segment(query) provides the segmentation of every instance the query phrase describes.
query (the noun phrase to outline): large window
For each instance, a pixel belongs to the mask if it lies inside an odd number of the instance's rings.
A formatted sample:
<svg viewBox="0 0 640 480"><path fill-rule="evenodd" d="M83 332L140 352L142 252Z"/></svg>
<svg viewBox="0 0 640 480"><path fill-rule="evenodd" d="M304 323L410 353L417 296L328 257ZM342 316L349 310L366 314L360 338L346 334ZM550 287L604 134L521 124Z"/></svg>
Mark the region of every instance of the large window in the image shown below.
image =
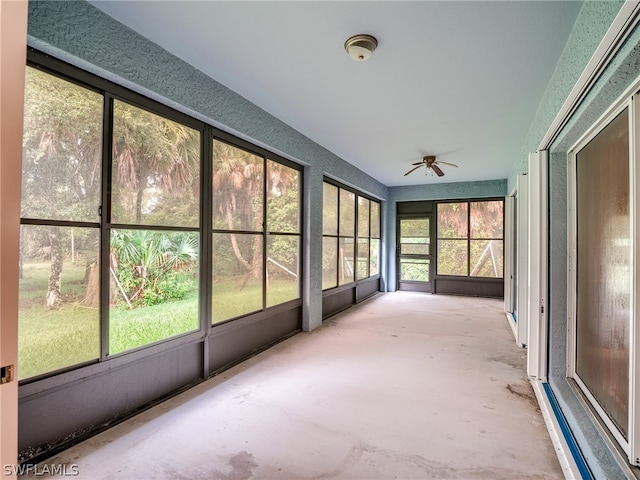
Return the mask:
<svg viewBox="0 0 640 480"><path fill-rule="evenodd" d="M213 140L213 185L213 324L299 298L300 244L300 172L294 169L218 140Z"/></svg>
<svg viewBox="0 0 640 480"><path fill-rule="evenodd" d="M498 200L482 201L443 202L438 204L437 211L437 275L503 278L503 242L504 200Z"/></svg>
<svg viewBox="0 0 640 480"><path fill-rule="evenodd" d="M120 101L113 101L113 143L111 165L111 205L109 231L110 252L109 313L109 354L117 353L193 330L198 329L198 280L200 180L200 132L168 119Z"/></svg>
<svg viewBox="0 0 640 480"><path fill-rule="evenodd" d="M632 230L629 157L629 109L625 108L592 139L575 153L575 233L576 263L573 267L575 278L575 338L570 339L575 351L574 378L622 445L628 447L631 409L629 405L630 385L630 343L632 312Z"/></svg>
<svg viewBox="0 0 640 480"><path fill-rule="evenodd" d="M380 204L376 201L363 196L343 187L325 181L323 187L323 289L327 289L368 278L379 273L380 225Z"/></svg>
<svg viewBox="0 0 640 480"><path fill-rule="evenodd" d="M22 186L19 298L19 378L25 378L100 358L100 316L97 306L99 291L94 285L99 278L96 274L99 263L99 210L101 203L101 167L103 100L102 95L32 68L27 68L26 77Z"/></svg>
<svg viewBox="0 0 640 480"><path fill-rule="evenodd" d="M26 72L19 294L19 379L26 379L93 362L202 329L216 323L300 298L300 200L302 177L296 166L269 154L252 152L249 143L240 148L232 144L236 139L203 141L216 135L214 128L103 81L96 90L32 66ZM213 158L212 165L205 165L204 158ZM211 305L211 318L204 318Z"/></svg>

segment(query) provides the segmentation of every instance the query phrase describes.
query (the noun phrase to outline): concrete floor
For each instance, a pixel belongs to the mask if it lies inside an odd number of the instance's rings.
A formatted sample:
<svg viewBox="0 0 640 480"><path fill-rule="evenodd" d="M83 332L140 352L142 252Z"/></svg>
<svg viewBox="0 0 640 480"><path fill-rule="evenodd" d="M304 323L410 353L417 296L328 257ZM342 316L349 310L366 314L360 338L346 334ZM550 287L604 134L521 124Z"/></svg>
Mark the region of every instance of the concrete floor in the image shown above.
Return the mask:
<svg viewBox="0 0 640 480"><path fill-rule="evenodd" d="M503 312L502 302L497 300L398 292L381 294L324 322L320 330L295 336L208 381L46 461L48 465L67 464L67 474L75 464L80 479L172 479L244 480L251 479L562 479L562 472L525 373L525 351L517 347Z"/></svg>

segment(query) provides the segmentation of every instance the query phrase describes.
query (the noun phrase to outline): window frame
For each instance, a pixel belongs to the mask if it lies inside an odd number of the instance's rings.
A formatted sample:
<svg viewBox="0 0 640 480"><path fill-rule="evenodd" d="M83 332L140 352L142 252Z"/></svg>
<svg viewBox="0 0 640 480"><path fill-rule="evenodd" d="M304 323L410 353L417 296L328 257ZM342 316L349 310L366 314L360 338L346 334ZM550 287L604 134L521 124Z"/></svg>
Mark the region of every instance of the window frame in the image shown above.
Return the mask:
<svg viewBox="0 0 640 480"><path fill-rule="evenodd" d="M568 178L567 199L568 207L567 214L567 334L566 375L571 380L570 384L580 399L586 403L594 421L599 424L614 444L624 452L632 465L640 465L640 394L637 390L640 383L640 369L636 366L640 353L640 330L638 326L640 273L640 255L636 254L640 239L639 223L636 217L640 209L640 196L637 191L640 180L640 107L637 95L624 95L602 115L567 152L567 174ZM627 439L622 433L576 371L577 355L577 234L577 155L625 109L628 109L629 140L629 171L630 257L629 297L630 301L629 336L629 370Z"/></svg>
<svg viewBox="0 0 640 480"><path fill-rule="evenodd" d="M215 254L212 249L212 208L213 188L211 184L213 152L206 144L216 138L263 157L265 164L269 160L296 170L299 176L298 232L272 232L279 235L294 235L298 237L298 298L291 300L261 309L260 312L281 309L288 306L301 306L304 289L303 275L304 263L302 248L304 236L303 206L305 182L303 166L266 149L242 139L148 97L29 47L27 53L27 66L101 95L103 107L102 118L102 129L100 215L98 222L84 222L27 218L20 217L20 225L33 225L94 228L99 230L100 242L100 305L99 309L100 333L100 356L94 360L73 364L63 368L49 371L18 380L20 386L38 382L53 386L82 377L81 369L90 365L109 364L105 368L112 368L142 359L154 354L170 350L179 345L201 340L203 336L209 337L218 325L254 315L246 314L220 323L212 324L212 260ZM109 302L109 289L101 287L109 284L109 269L104 266L109 264L109 233L116 228L168 231L172 232L199 231L198 271L198 329L113 354L108 354L109 324L108 320ZM113 145L113 106L115 101L120 101L191 128L200 133L200 191L199 222L198 227L142 225L111 223L111 160ZM265 245L269 233L265 231Z"/></svg>
<svg viewBox="0 0 640 480"><path fill-rule="evenodd" d="M244 151L262 159L262 230L223 229L213 228L213 207L210 216L211 227L209 229L211 235L232 233L239 234L260 235L262 252L262 297L261 308L222 320L213 322L213 305L210 301L212 312L210 316L212 328L251 315L294 302L301 302L303 287L302 281L303 261L302 249L303 229L303 201L304 181L303 168L294 162L278 156L264 149L259 148L250 143L225 132L213 130L207 142L211 147L212 158L210 163L211 167L211 175L207 178L212 178L214 161L213 148L214 142L222 142L230 146ZM268 306L267 291L267 271L268 267L267 250L269 238L274 236L298 237L298 297L279 304ZM297 232L283 232L270 230L267 217L268 216L267 173L269 161L275 162L297 171L299 176L298 189L298 219ZM212 255L209 264L211 271L211 278L213 278L213 260L214 255L213 248L211 248ZM211 186L211 201L207 204L211 206L215 192ZM210 295L214 301L212 289Z"/></svg>
<svg viewBox="0 0 640 480"><path fill-rule="evenodd" d="M436 202L435 214L436 244L435 252L433 256L435 261L435 278L468 279L479 281L504 280L504 270L505 214L505 197L489 197L484 198L444 200ZM471 243L474 241L491 241L494 240L500 240L503 246L502 259L503 257L501 274L499 277L477 276L472 276L471 261ZM502 237L484 238L471 237L471 204L476 203L486 203L489 202L502 202ZM461 275L441 274L439 268L440 240L457 240L466 242L466 252L467 256L466 269L466 275ZM440 205L465 203L467 207L466 237L440 237L439 211Z"/></svg>
<svg viewBox="0 0 640 480"><path fill-rule="evenodd" d="M346 283L340 284L339 280L340 270L339 263L341 259L336 254L336 282L332 287L323 288L323 292L328 292L334 289L350 288L362 282L374 279L379 279L381 275L380 263L382 244L382 202L375 198L359 190L347 186L335 180L328 177L323 177L323 189L325 183L337 188L337 196L338 200L337 213L337 230L335 234L326 234L322 232L323 245L325 238L336 239L339 251L340 239L345 238L352 238L341 235L340 228L341 209L340 194L342 189L354 194L354 276L354 280ZM368 251L367 256L368 260L367 271L367 276L359 278L357 274L357 264L359 257L359 239L367 239ZM368 235L365 237L359 237L358 226L360 212L358 198L368 199ZM371 257L370 252L372 240L378 240L378 272L372 275L371 272ZM378 205L378 236L372 236L372 223L371 208L374 203Z"/></svg>

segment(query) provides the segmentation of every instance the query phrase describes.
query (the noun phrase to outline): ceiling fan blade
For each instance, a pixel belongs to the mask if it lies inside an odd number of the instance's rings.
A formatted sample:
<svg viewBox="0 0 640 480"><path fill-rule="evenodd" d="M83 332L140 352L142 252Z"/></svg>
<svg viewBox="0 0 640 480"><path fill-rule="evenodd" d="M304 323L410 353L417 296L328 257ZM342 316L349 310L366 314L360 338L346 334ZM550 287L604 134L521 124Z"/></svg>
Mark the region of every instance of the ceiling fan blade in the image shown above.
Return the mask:
<svg viewBox="0 0 640 480"><path fill-rule="evenodd" d="M444 173L437 165L433 164L432 163L431 167L439 177L444 176Z"/></svg>
<svg viewBox="0 0 640 480"><path fill-rule="evenodd" d="M419 163L421 164L419 164L410 170L406 173L403 175L405 176L409 175L411 173L422 166L422 162Z"/></svg>
<svg viewBox="0 0 640 480"><path fill-rule="evenodd" d="M420 162L413 163L412 165L420 165L424 163L424 161L420 161Z"/></svg>
<svg viewBox="0 0 640 480"><path fill-rule="evenodd" d="M446 165L453 167L458 168L458 166L454 164L448 162L437 160L435 163Z"/></svg>

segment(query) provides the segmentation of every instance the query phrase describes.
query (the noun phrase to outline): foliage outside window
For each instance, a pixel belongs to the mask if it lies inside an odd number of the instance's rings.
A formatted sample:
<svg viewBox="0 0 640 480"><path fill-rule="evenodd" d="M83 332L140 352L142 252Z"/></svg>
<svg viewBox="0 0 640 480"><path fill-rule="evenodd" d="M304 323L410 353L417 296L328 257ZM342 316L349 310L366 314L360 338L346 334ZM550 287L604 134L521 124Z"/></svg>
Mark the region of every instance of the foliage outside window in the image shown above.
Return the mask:
<svg viewBox="0 0 640 480"><path fill-rule="evenodd" d="M109 282L108 311L101 316L109 321L108 353L118 353L198 328L198 228L200 148L199 133L185 126L118 101L113 104L112 211L101 217L102 195L103 95L29 66L26 71L25 111L23 145L22 220L20 256L19 355L21 379L100 359L101 271L107 267ZM101 265L100 228L106 228L111 238L108 265ZM175 227L175 222L192 227L191 231L169 232L158 230L159 226ZM114 230L104 219L109 216L120 225Z"/></svg>
<svg viewBox="0 0 640 480"><path fill-rule="evenodd" d="M160 115L30 66L26 70L24 131L23 138L19 308L19 380L102 360L106 357L197 330L202 323L200 306L208 295L200 289L201 249L213 263L214 322L299 298L300 218L300 172L278 162L239 150L224 143L204 144L205 149L214 147L215 168L206 188L213 188L213 205L202 205L201 193L202 137L205 125L174 112ZM213 248L201 244L201 212L210 213L213 224ZM104 115L106 106L113 114ZM141 99L140 104L154 105Z"/></svg>
<svg viewBox="0 0 640 480"><path fill-rule="evenodd" d="M21 216L29 222L22 221L19 263L19 378L25 378L100 358L100 335L99 312L93 305L94 297L88 282L91 272L99 264L99 211L101 188L101 168L103 99L101 95L32 68L26 68L25 110L23 143Z"/></svg>
<svg viewBox="0 0 640 480"><path fill-rule="evenodd" d="M504 203L501 199L490 201L472 201L439 203L437 217L437 275L503 278L503 216Z"/></svg>
<svg viewBox="0 0 640 480"><path fill-rule="evenodd" d="M111 224L118 227L110 229L110 274L109 354L116 353L184 333L198 328L198 290L200 143L200 132L163 117L119 101L114 101L113 127Z"/></svg>
<svg viewBox="0 0 640 480"><path fill-rule="evenodd" d="M380 203L371 200L370 209L370 253L369 258L370 260L369 273L371 277L380 273L379 263L380 255L381 222Z"/></svg>
<svg viewBox="0 0 640 480"><path fill-rule="evenodd" d="M380 223L380 206L378 202L369 199L343 188L324 181L323 186L323 289L327 289L365 279L379 273Z"/></svg>
<svg viewBox="0 0 640 480"><path fill-rule="evenodd" d="M399 223L400 249L400 280L407 281L430 282L431 257L430 218L402 218Z"/></svg>
<svg viewBox="0 0 640 480"><path fill-rule="evenodd" d="M214 140L213 185L213 324L299 298L300 220L300 172L294 169L218 140Z"/></svg>

